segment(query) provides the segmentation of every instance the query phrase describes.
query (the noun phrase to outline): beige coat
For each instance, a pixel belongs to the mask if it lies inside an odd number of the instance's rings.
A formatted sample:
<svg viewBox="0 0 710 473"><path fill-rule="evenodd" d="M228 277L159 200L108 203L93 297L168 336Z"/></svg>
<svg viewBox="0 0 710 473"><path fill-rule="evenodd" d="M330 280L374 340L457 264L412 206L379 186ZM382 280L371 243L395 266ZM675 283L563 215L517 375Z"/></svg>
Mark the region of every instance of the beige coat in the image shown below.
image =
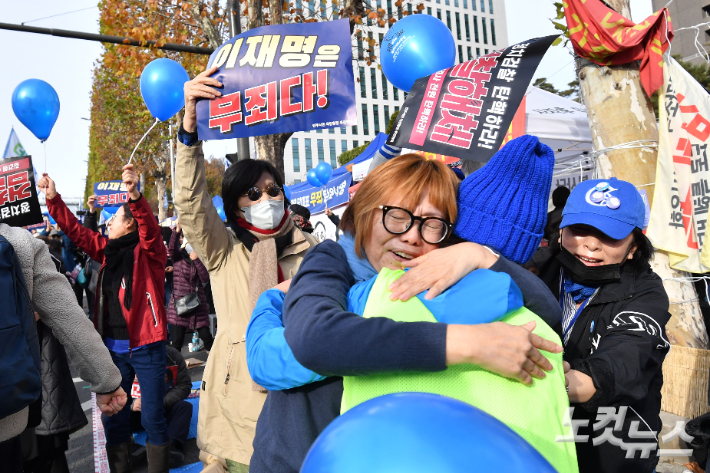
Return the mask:
<svg viewBox="0 0 710 473"><path fill-rule="evenodd" d="M256 391L247 369L245 341L246 329L251 316L248 281L250 253L221 220L206 190L205 168L201 142L189 147L178 142L175 187L175 204L184 235L209 271L214 301L218 319L217 335L206 365L200 397L197 443L201 450L220 457L248 465L253 451L252 446L256 424L267 394ZM293 234L293 243L286 248L278 261L286 279L292 278L306 253L317 241L295 228Z"/></svg>

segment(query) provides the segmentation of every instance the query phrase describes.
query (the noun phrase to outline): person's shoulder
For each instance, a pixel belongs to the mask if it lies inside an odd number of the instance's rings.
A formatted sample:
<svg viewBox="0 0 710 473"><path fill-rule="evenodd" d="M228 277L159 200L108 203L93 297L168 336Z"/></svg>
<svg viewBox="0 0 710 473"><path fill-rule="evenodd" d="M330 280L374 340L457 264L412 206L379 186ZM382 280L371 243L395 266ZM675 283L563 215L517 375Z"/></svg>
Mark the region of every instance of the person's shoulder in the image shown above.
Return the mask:
<svg viewBox="0 0 710 473"><path fill-rule="evenodd" d="M309 255L314 255L310 258L319 257L335 257L344 261L347 262L347 257L345 252L343 248L336 242L330 239L326 239L315 246L309 251Z"/></svg>
<svg viewBox="0 0 710 473"><path fill-rule="evenodd" d="M661 300L665 300L668 304L669 300L663 282L662 278L658 275L649 266L635 273L633 293L634 298L641 296L646 297L654 295Z"/></svg>
<svg viewBox="0 0 710 473"><path fill-rule="evenodd" d="M175 348L169 345L166 345L166 353L168 365L177 365L180 361L184 361L182 354Z"/></svg>
<svg viewBox="0 0 710 473"><path fill-rule="evenodd" d="M16 251L20 251L24 248L28 251L32 248L45 246L44 242L34 237L31 233L24 229L16 227L12 227L5 224L0 223L0 236L4 237L13 247Z"/></svg>

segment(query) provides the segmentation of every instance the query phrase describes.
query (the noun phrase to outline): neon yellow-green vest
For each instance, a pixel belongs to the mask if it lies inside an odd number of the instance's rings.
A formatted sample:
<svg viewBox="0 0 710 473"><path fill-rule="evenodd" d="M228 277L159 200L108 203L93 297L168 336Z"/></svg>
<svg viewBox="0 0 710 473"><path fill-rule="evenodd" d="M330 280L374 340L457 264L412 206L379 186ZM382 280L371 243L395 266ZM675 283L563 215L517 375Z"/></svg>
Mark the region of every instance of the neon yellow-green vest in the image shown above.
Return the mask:
<svg viewBox="0 0 710 473"><path fill-rule="evenodd" d="M424 392L438 394L454 398L475 406L500 420L520 435L542 454L556 470L562 473L578 473L575 445L569 442L555 442L556 436L569 435L570 428L563 426L563 418L569 406L565 385L561 354L544 353L555 368L542 380L535 379L532 387L526 386L518 381L505 378L474 365L459 365L450 367L443 372L383 374L343 378L344 390L341 413L363 402L385 394L401 392ZM387 287L404 272L382 269L370 293L363 317L385 317L402 322L437 321L417 297L406 302L390 301ZM529 310L522 308L508 315L501 321L514 325L522 325L533 320L538 323L534 333L544 338L560 344L560 338L545 322ZM472 309L475 309L475 294L471 294ZM502 457L501 466L506 463Z"/></svg>

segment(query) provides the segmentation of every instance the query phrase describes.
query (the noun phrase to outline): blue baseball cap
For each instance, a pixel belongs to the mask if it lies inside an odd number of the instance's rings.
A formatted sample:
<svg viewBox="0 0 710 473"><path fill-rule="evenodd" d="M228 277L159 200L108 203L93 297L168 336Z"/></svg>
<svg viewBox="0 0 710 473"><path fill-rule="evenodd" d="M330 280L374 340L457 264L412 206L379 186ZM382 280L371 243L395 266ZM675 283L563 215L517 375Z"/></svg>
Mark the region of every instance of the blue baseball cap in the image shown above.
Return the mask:
<svg viewBox="0 0 710 473"><path fill-rule="evenodd" d="M643 229L645 213L645 208L641 195L633 184L614 178L609 179L589 180L579 184L572 190L564 208L560 228L578 224L588 225L597 229L613 239L618 240L625 238L636 228Z"/></svg>

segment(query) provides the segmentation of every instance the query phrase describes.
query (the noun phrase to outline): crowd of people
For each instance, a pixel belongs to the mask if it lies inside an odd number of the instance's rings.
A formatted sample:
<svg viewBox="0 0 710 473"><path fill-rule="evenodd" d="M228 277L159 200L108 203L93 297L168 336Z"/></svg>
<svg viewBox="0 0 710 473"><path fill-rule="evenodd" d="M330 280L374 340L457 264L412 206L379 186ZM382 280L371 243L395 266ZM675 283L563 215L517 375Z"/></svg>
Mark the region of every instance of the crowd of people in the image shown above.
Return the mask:
<svg viewBox="0 0 710 473"><path fill-rule="evenodd" d="M512 428L560 472L654 472L658 456L628 455L622 443L656 445L661 426L662 363L670 347L665 334L669 301L659 277L650 269L653 247L643 233L644 205L634 185L617 179L587 181L552 194L554 210L547 214L555 153L533 136L522 136L506 144L486 165L464 178L440 162L413 153L376 161L340 219L329 210L327 215L339 228L338 241L316 241L308 209L288 202L281 173L265 160L242 160L228 167L222 181L225 223L208 195L202 144L197 135L195 102L221 96L214 67L185 84L185 112L178 134L174 197L179 224L168 232L160 227L145 197L137 190L138 174L130 163L121 174L130 198L106 224L107 238L99 232L93 196L82 225L64 203L52 179L46 174L37 182L56 225L36 235L0 223L0 235L14 248L37 319L41 383L60 387L66 401L43 397L0 419L0 455L9 471L67 471L65 453L69 433L86 423L70 379L68 357L95 394L106 435L106 452L112 473L132 472L132 431L145 429L148 471L158 473L182 462L192 406L185 401L192 385L181 352L186 334L197 332L209 354L199 392L197 442L206 471L241 473L296 473L319 434L339 415L372 398L393 392L416 391L445 395L479 407ZM595 442L591 434L600 413L625 412L614 428L617 441ZM214 340L210 329L210 298L220 323ZM558 442L572 424L579 440ZM137 377L140 398L127 395ZM90 318L80 308L86 291Z"/></svg>

